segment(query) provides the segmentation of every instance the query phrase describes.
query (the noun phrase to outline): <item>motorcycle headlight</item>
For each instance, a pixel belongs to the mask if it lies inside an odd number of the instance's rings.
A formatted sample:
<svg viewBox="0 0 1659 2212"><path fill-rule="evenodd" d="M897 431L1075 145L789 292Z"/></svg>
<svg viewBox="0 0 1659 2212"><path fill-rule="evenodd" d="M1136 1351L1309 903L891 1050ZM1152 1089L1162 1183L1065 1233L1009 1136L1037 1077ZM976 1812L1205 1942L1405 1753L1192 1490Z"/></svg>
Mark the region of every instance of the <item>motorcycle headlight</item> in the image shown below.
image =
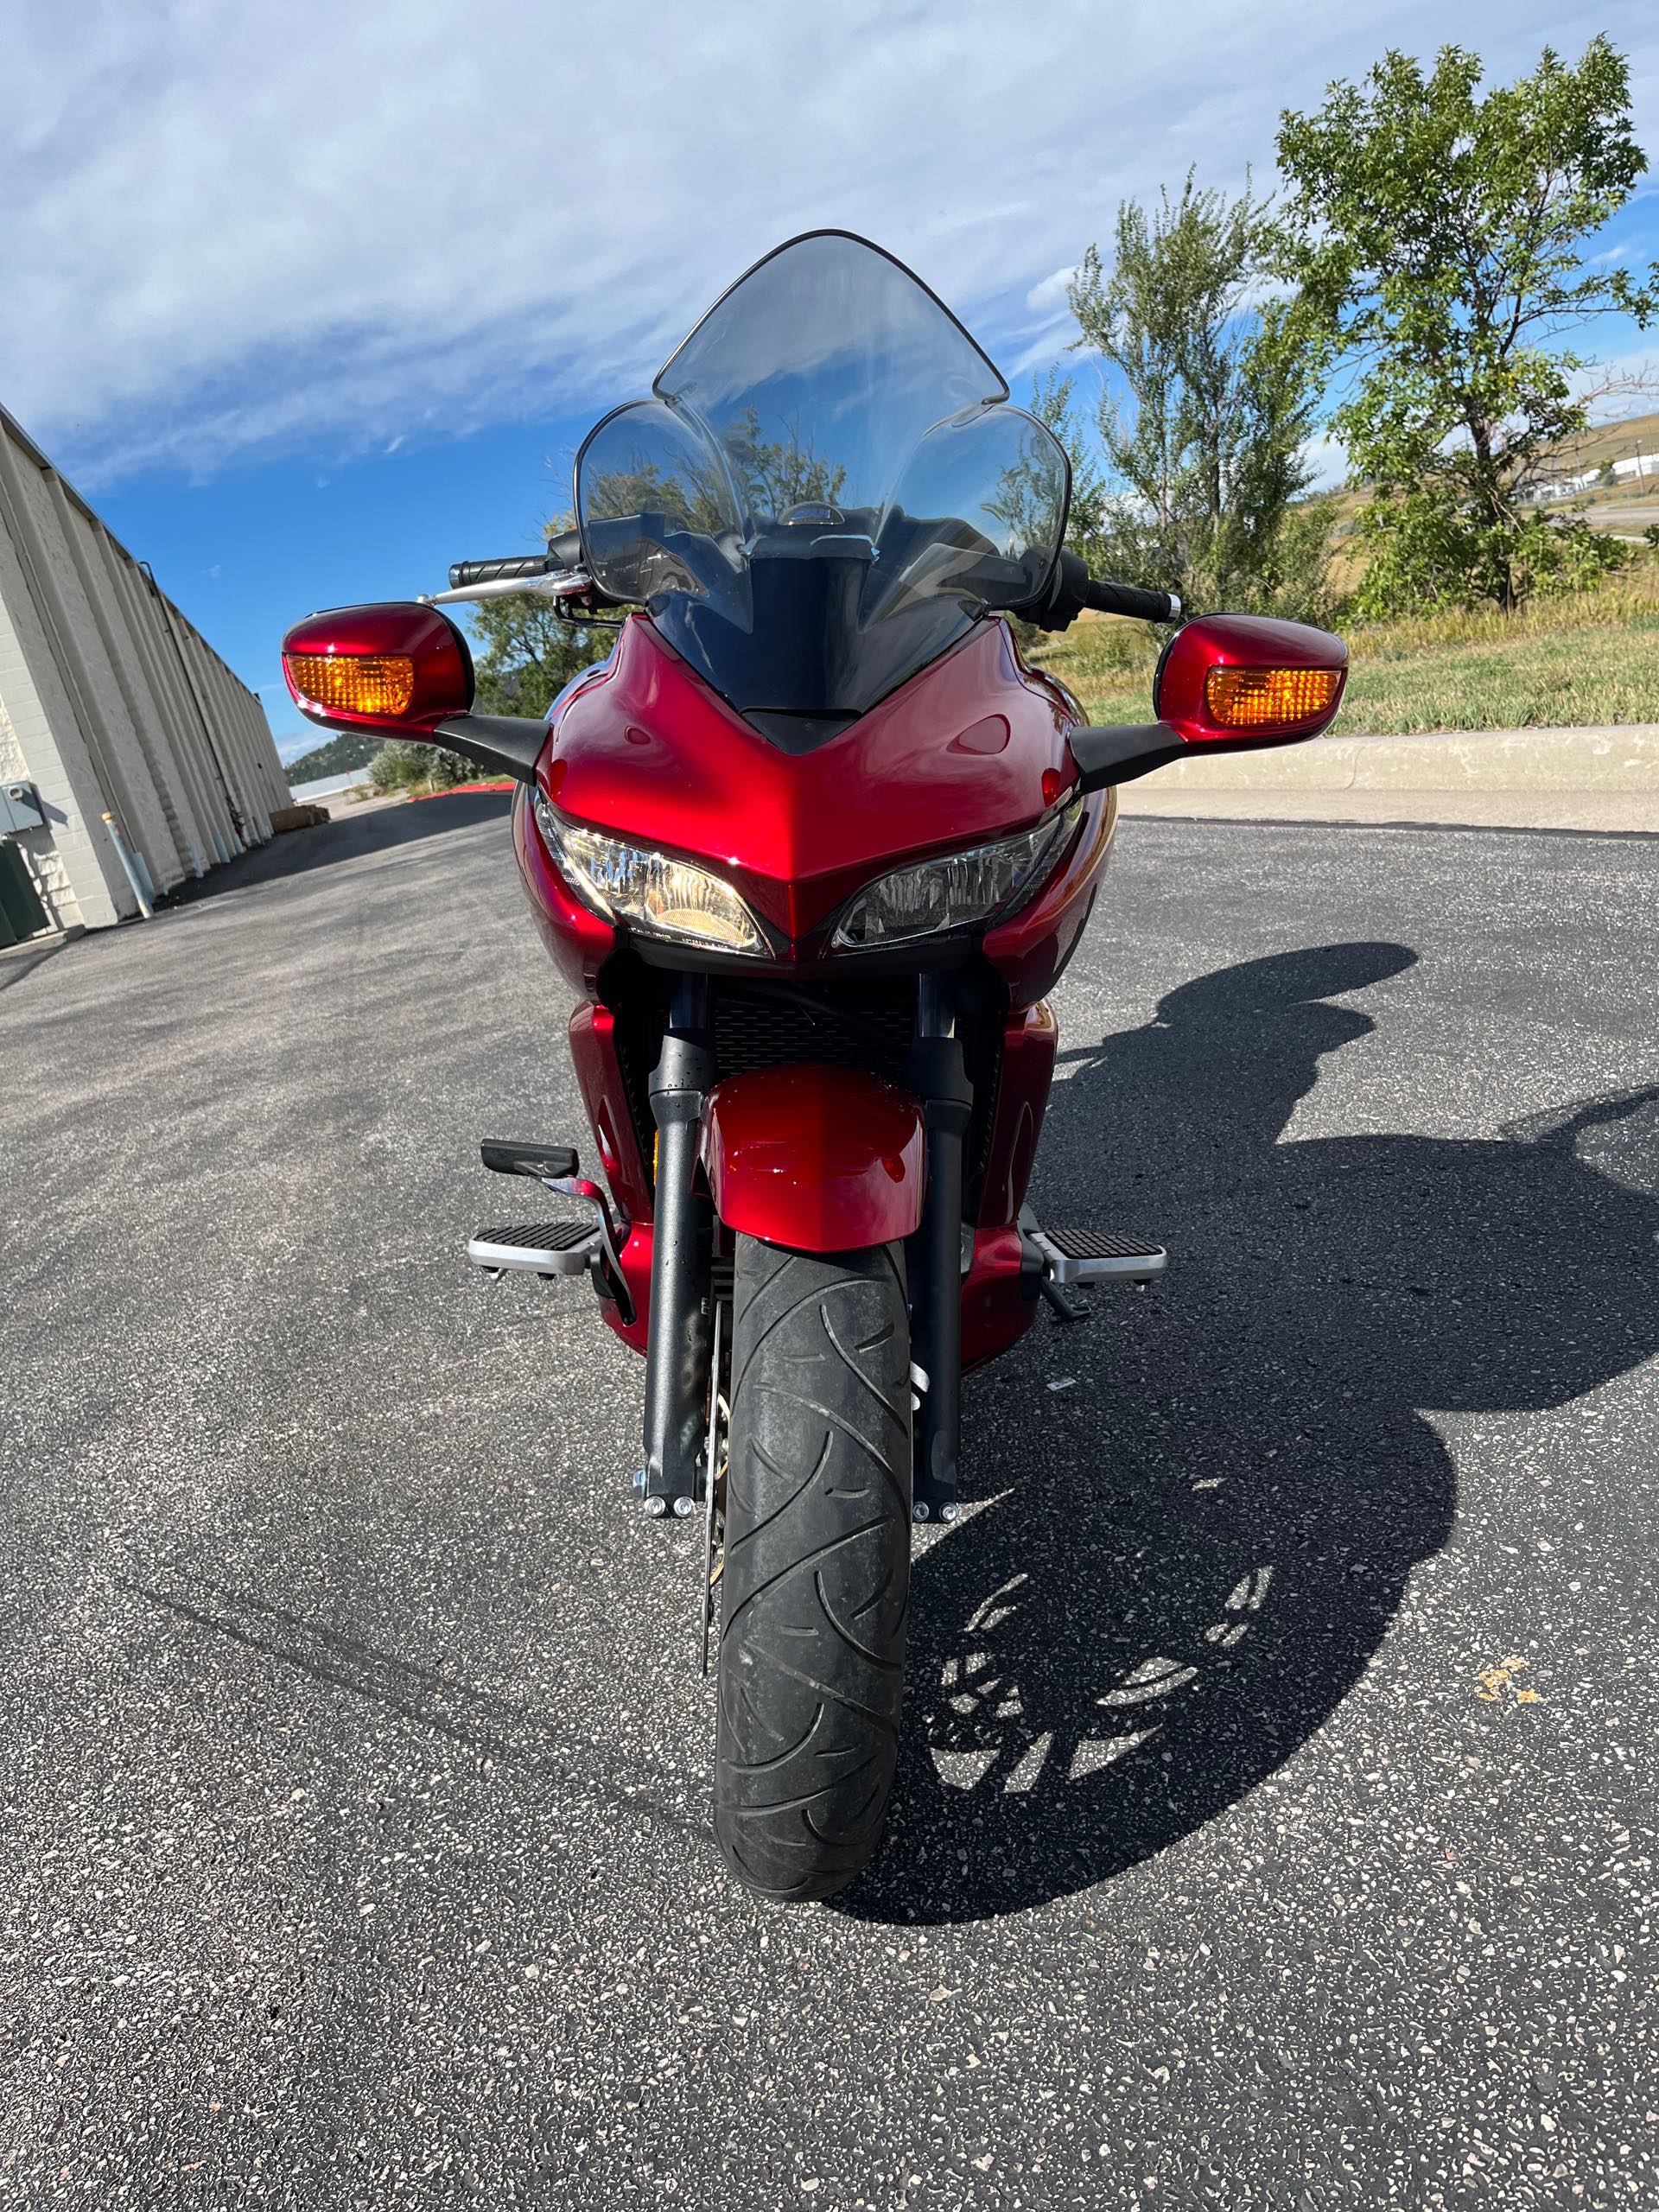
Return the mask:
<svg viewBox="0 0 1659 2212"><path fill-rule="evenodd" d="M766 943L751 912L733 888L712 874L656 850L605 836L560 817L538 790L534 801L535 820L549 853L579 899L609 920L626 922L644 933L734 953L763 954Z"/></svg>
<svg viewBox="0 0 1659 2212"><path fill-rule="evenodd" d="M958 853L938 856L880 877L857 894L844 910L832 940L836 947L860 949L927 936L986 921L1037 887L1048 864L1059 859L1080 817L1081 801L1032 831Z"/></svg>

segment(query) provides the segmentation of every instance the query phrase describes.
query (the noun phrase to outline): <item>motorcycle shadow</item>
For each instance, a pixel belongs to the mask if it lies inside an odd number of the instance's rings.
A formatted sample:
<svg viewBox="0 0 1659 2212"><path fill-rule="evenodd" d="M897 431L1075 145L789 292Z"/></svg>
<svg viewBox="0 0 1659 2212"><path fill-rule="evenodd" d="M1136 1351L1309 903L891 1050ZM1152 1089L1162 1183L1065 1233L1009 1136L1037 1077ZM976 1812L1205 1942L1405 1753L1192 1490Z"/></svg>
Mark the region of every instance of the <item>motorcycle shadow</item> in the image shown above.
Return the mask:
<svg viewBox="0 0 1659 2212"><path fill-rule="evenodd" d="M1063 1057L1034 1196L1039 1211L1163 1236L1171 1254L1166 1288L1099 1294L1087 1325L1027 1344L969 1386L964 1494L990 1500L918 1554L912 1578L910 1698L889 1837L879 1860L838 1908L874 1921L961 1922L1004 1913L1095 1885L1165 1849L1243 1797L1306 1743L1366 1671L1417 1567L1446 1541L1456 1509L1455 1467L1425 1413L1516 1412L1560 1407L1635 1366L1659 1345L1659 1090L1592 1101L1490 1141L1382 1135L1297 1140L1285 1132L1323 1057L1370 1033L1370 1016L1331 1001L1403 973L1416 956L1402 945L1349 944L1290 953L1213 973L1169 995L1152 1024Z"/></svg>

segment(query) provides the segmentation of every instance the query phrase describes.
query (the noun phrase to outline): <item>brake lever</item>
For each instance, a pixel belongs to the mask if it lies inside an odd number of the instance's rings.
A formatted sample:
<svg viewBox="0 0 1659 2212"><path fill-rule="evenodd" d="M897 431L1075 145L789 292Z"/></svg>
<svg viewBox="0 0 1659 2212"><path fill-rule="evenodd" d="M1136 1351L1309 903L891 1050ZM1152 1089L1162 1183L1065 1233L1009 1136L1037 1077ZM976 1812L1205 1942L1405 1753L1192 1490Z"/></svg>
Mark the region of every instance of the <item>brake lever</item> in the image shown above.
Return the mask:
<svg viewBox="0 0 1659 2212"><path fill-rule="evenodd" d="M476 602L499 596L531 594L559 601L593 594L595 588L592 577L582 571L559 573L524 578L502 578L468 588L449 588L433 594L421 595L417 603L430 606Z"/></svg>

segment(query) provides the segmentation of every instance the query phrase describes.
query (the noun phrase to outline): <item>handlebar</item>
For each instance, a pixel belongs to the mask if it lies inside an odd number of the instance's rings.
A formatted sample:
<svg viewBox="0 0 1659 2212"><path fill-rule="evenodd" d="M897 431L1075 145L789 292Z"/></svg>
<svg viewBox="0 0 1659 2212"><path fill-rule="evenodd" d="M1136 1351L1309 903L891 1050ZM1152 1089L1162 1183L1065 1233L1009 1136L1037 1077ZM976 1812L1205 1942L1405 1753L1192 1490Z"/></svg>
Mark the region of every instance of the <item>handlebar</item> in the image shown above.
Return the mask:
<svg viewBox="0 0 1659 2212"><path fill-rule="evenodd" d="M537 577L550 573L561 565L551 555L533 555L460 562L452 564L448 572L451 589L467 588L480 584L512 579Z"/></svg>
<svg viewBox="0 0 1659 2212"><path fill-rule="evenodd" d="M451 589L469 588L477 585L512 580L536 578L566 569L575 569L582 564L579 533L573 530L550 539L547 552L452 563L448 575Z"/></svg>
<svg viewBox="0 0 1659 2212"><path fill-rule="evenodd" d="M1012 610L1045 629L1065 629L1084 608L1157 624L1178 622L1183 619L1183 606L1177 594L1089 576L1079 556L1066 549L1060 553L1043 598ZM550 539L546 552L456 563L449 569L450 588L458 591L521 581L528 582L562 572L579 572L583 565L580 533L573 529ZM600 529L637 531L653 518L617 518Z"/></svg>
<svg viewBox="0 0 1659 2212"><path fill-rule="evenodd" d="M1052 631L1065 630L1084 608L1158 623L1177 622L1183 619L1182 603L1176 594L1089 577L1081 557L1069 549L1061 549L1043 597L1013 611L1039 627Z"/></svg>
<svg viewBox="0 0 1659 2212"><path fill-rule="evenodd" d="M1161 624L1180 620L1184 610L1177 594L1130 586L1105 580L1088 579L1084 591L1084 606L1099 612Z"/></svg>

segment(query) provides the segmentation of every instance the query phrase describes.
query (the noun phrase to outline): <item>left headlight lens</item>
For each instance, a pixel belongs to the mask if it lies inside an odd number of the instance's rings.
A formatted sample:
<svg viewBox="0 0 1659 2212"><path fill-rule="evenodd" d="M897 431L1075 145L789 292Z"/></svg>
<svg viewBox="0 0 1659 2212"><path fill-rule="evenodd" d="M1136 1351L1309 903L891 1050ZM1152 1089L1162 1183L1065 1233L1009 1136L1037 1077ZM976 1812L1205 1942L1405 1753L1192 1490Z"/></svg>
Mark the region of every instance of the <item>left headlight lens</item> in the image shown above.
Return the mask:
<svg viewBox="0 0 1659 2212"><path fill-rule="evenodd" d="M660 852L610 837L561 818L538 790L534 799L535 819L548 851L582 902L609 919L626 922L645 933L739 954L763 954L766 944L752 914L732 887L710 873Z"/></svg>
<svg viewBox="0 0 1659 2212"><path fill-rule="evenodd" d="M1034 888L1047 866L1061 857L1082 811L1080 801L1032 831L959 853L942 855L881 877L856 895L844 912L833 937L836 947L860 949L930 935L986 921Z"/></svg>

